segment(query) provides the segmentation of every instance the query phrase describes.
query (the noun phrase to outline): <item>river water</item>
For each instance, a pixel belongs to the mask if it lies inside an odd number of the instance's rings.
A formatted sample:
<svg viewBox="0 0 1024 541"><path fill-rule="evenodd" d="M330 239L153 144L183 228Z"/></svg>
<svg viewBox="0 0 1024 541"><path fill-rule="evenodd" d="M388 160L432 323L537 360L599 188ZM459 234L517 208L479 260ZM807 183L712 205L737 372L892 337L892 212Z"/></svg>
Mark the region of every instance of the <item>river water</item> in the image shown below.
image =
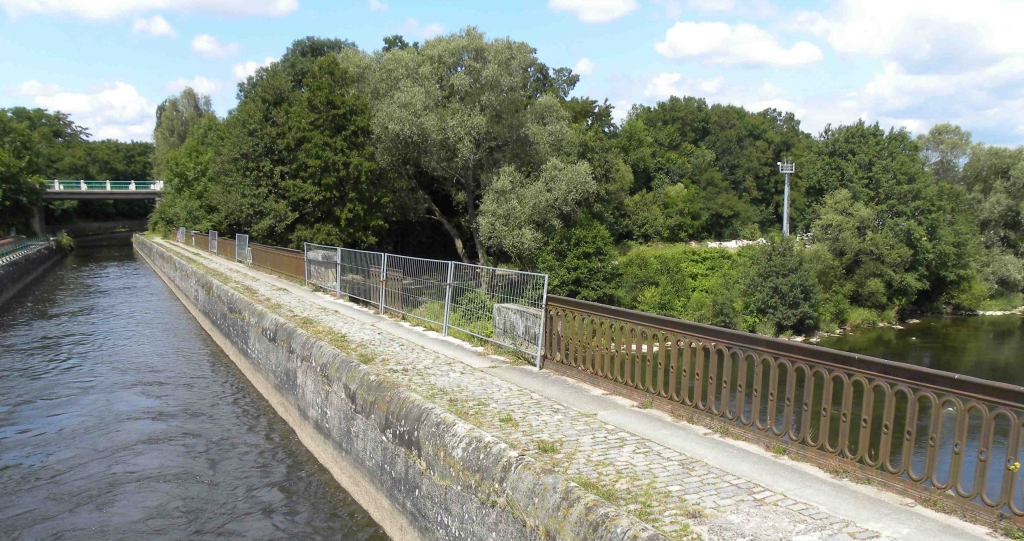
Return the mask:
<svg viewBox="0 0 1024 541"><path fill-rule="evenodd" d="M1024 317L1013 315L997 316L922 318L919 323L905 323L903 329L885 327L857 329L843 335L824 338L819 345L830 348L838 349L975 377L1024 386L1024 322Z"/></svg>
<svg viewBox="0 0 1024 541"><path fill-rule="evenodd" d="M143 260L128 246L78 251L0 308L0 539L341 539L349 541L382 541L388 538L308 451Z"/></svg>

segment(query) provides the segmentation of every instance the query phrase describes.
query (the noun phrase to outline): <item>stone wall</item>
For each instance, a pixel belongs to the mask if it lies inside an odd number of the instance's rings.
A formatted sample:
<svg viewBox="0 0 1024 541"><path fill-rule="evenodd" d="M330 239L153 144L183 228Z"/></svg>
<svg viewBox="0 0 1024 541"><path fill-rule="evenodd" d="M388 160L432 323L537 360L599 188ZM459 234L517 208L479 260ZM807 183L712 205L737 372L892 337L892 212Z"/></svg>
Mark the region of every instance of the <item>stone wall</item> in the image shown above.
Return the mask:
<svg viewBox="0 0 1024 541"><path fill-rule="evenodd" d="M0 305L2 305L22 288L43 273L67 254L51 244L38 250L32 252L7 263L0 265Z"/></svg>
<svg viewBox="0 0 1024 541"><path fill-rule="evenodd" d="M296 433L302 441L394 540L470 540L665 541L664 536L556 474L546 470L489 435L383 377L227 287L145 238L135 237L135 246Z"/></svg>

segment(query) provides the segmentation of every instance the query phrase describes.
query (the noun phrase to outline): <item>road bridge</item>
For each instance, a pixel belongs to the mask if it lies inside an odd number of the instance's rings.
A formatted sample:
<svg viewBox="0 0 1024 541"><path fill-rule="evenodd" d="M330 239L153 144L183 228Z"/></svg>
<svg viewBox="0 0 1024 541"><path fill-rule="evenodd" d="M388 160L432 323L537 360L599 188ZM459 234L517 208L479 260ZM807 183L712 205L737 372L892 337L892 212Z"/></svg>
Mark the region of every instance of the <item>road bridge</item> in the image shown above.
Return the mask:
<svg viewBox="0 0 1024 541"><path fill-rule="evenodd" d="M158 200L163 190L164 181L158 180L55 180L47 180L46 190L42 197L43 201L70 200L80 201L89 200ZM45 234L45 224L43 208L35 208L32 226L36 233L40 235Z"/></svg>

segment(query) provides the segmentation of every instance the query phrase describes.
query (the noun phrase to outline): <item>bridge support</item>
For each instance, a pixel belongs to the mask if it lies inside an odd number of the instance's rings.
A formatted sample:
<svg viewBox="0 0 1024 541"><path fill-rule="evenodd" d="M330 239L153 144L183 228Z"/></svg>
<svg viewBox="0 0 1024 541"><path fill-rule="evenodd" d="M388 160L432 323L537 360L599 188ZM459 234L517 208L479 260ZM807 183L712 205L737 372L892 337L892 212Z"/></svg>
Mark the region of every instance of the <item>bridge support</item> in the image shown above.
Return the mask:
<svg viewBox="0 0 1024 541"><path fill-rule="evenodd" d="M46 234L45 228L44 207L40 205L34 208L33 212L33 216L31 224L36 236L41 236Z"/></svg>

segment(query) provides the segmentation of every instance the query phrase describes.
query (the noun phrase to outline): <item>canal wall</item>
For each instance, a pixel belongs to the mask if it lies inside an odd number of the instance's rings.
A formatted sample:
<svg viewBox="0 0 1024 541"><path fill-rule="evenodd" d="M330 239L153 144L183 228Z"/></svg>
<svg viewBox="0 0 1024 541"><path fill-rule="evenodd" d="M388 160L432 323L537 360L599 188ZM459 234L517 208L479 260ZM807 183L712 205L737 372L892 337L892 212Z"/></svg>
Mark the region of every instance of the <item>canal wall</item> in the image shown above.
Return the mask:
<svg viewBox="0 0 1024 541"><path fill-rule="evenodd" d="M283 418L293 427L300 439L395 541L489 540L502 541L668 541L661 534L558 475L543 468L500 441L384 377L373 373L358 361L315 338L145 238L135 236L135 247Z"/></svg>
<svg viewBox="0 0 1024 541"><path fill-rule="evenodd" d="M27 254L7 263L0 265L0 307L25 286L44 273L55 263L63 258L68 253L58 248L52 244Z"/></svg>

